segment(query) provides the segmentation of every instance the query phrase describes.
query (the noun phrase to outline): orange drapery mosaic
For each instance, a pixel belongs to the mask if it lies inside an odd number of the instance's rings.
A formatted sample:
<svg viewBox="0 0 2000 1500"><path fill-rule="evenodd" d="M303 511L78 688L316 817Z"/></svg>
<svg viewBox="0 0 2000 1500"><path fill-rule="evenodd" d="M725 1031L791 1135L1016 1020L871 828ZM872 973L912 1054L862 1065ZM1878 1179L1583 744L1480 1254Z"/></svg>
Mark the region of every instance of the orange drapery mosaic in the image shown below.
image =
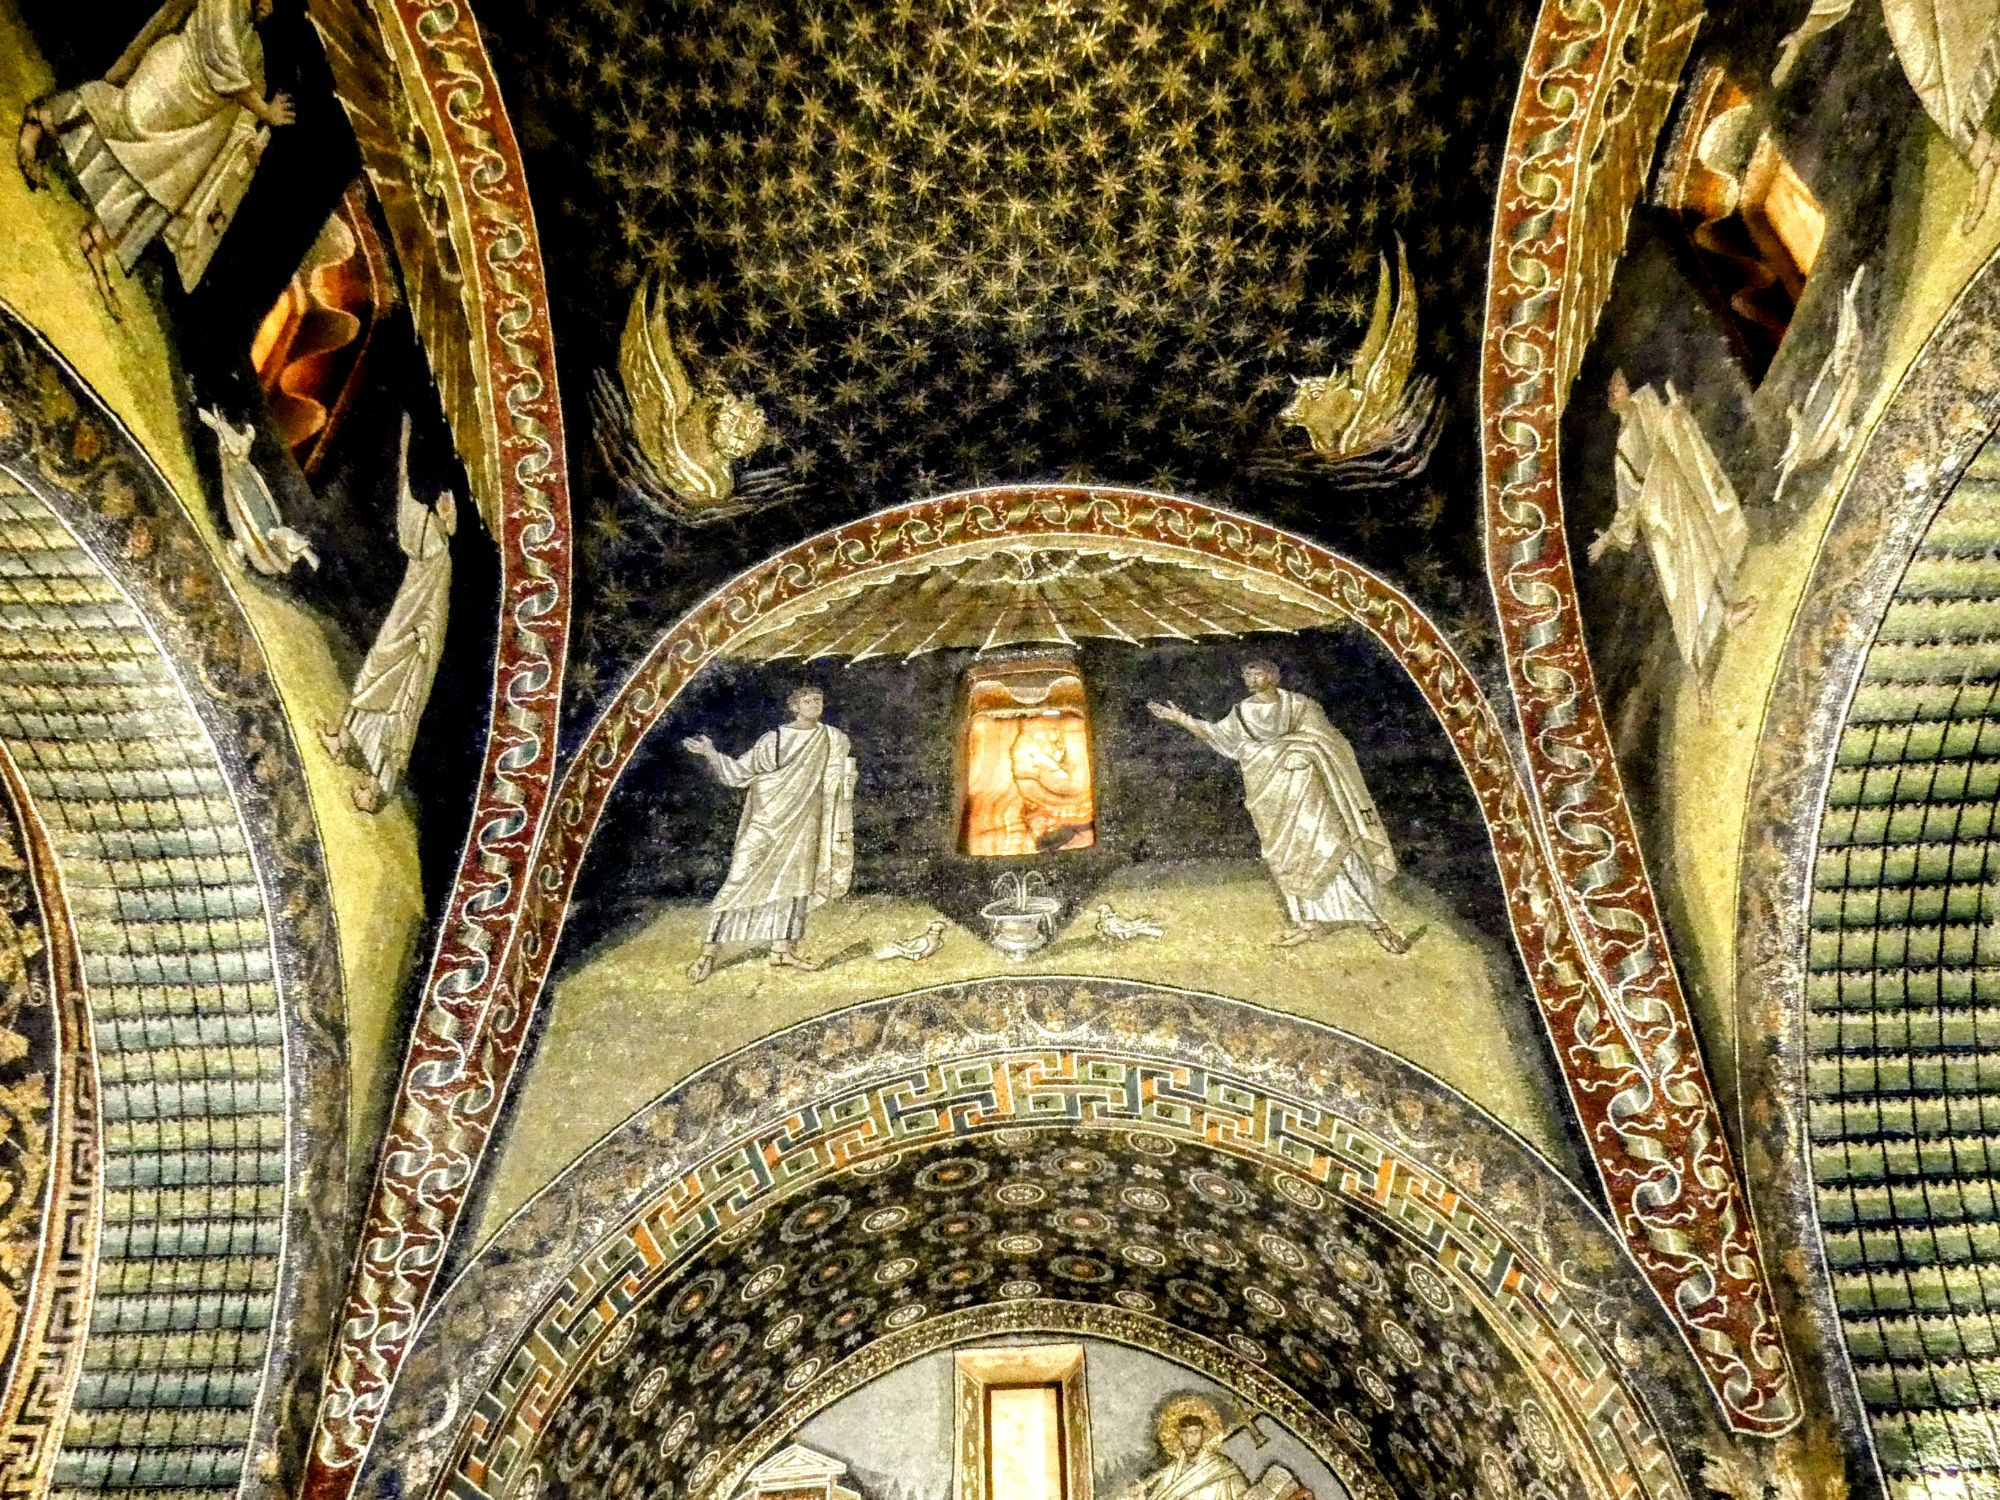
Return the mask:
<svg viewBox="0 0 2000 1500"><path fill-rule="evenodd" d="M962 847L967 855L983 857L1030 855L1054 850L1090 848L1095 842L1095 805L1088 716L1083 681L1067 654L1058 657L1036 656L976 665L968 675L963 745Z"/></svg>

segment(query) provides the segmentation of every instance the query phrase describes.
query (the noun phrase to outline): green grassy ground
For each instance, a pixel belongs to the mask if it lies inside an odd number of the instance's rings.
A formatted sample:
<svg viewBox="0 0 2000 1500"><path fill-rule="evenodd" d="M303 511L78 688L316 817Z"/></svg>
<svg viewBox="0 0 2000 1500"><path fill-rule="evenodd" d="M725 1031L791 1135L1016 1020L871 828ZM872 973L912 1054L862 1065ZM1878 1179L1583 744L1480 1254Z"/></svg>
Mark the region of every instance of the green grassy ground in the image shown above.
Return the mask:
<svg viewBox="0 0 2000 1500"><path fill-rule="evenodd" d="M1123 915L1149 914L1165 936L1118 945L1097 935L1090 903L1039 954L1012 963L972 932L951 924L938 953L924 963L876 960L876 947L918 934L936 913L921 902L883 896L854 897L815 914L800 952L824 966L813 974L772 968L761 952L727 951L712 978L697 988L686 983L685 969L699 949L707 912L698 904L668 906L641 930L602 950L557 981L548 1031L525 1082L483 1226L486 1234L595 1140L699 1066L786 1026L863 1000L993 974L1113 976L1227 995L1338 1026L1425 1066L1560 1159L1544 1074L1512 1038L1534 1035L1517 1012L1529 1003L1505 976L1514 960L1448 912L1434 895L1404 878L1389 897L1390 916L1403 928L1427 928L1411 954L1392 957L1360 930L1344 930L1295 949L1273 947L1284 926L1281 904L1260 863L1229 862L1186 866L1141 866L1118 877L1099 895Z"/></svg>

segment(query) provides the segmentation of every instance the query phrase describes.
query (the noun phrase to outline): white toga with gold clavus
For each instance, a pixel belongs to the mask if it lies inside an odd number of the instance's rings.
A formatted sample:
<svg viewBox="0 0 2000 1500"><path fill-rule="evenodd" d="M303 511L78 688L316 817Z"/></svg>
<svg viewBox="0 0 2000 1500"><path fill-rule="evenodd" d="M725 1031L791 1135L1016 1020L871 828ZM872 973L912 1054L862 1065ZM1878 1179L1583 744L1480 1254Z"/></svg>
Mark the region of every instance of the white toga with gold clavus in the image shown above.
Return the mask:
<svg viewBox="0 0 2000 1500"><path fill-rule="evenodd" d="M355 680L341 733L345 743L352 746L384 796L393 794L409 762L417 730L435 680L449 619L452 568L450 530L445 516L415 499L405 478L398 501L397 536L408 565L398 591Z"/></svg>
<svg viewBox="0 0 2000 1500"><path fill-rule="evenodd" d="M846 894L853 876L852 794L856 775L848 736L826 724L787 725L762 735L744 756L712 755L711 768L722 785L747 791L728 875L711 904L707 943L794 941L803 934L807 912Z"/></svg>
<svg viewBox="0 0 2000 1500"><path fill-rule="evenodd" d="M264 56L249 0L169 0L105 78L88 82L50 100L58 141L120 263L129 274L146 244L159 234L176 256L184 289L195 287L248 188L270 133L241 98L264 92Z"/></svg>
<svg viewBox="0 0 2000 1500"><path fill-rule="evenodd" d="M1145 1500L1243 1500L1249 1486L1244 1471L1232 1460L1211 1444L1194 1457L1179 1456L1147 1477L1135 1492Z"/></svg>
<svg viewBox="0 0 2000 1500"><path fill-rule="evenodd" d="M1616 466L1617 512L1600 545L1623 550L1644 539L1663 595L1680 655L1691 671L1706 673L1730 621L1736 577L1748 546L1748 530L1736 494L1706 438L1670 380L1663 391L1647 385L1633 391L1618 437Z"/></svg>
<svg viewBox="0 0 2000 1500"><path fill-rule="evenodd" d="M1246 805L1260 838L1263 856L1294 924L1382 923L1380 887L1396 873L1396 860L1351 748L1314 700L1289 690L1277 688L1271 696L1246 699L1220 721L1196 722L1197 733L1218 752L1237 763L1243 775Z"/></svg>

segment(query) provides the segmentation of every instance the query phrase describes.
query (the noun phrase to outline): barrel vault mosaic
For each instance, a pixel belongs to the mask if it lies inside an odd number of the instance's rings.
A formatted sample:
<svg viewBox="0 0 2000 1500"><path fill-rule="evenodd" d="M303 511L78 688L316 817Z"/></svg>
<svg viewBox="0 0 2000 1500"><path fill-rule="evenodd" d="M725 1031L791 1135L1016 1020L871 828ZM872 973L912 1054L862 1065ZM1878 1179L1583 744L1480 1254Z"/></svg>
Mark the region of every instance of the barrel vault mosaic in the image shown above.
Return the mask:
<svg viewBox="0 0 2000 1500"><path fill-rule="evenodd" d="M1971 1500L2000 1492L1992 1048L2000 502L2000 0L950 0L192 1L0 4L0 729L0 1496L297 1500Z"/></svg>

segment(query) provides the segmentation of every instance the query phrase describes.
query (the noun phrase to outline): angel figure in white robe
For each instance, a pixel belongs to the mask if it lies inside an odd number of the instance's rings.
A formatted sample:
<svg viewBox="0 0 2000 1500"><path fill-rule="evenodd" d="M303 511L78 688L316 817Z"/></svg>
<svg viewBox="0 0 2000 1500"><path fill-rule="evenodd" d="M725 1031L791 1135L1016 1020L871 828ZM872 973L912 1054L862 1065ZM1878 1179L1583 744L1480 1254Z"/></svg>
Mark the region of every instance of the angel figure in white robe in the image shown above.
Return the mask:
<svg viewBox="0 0 2000 1500"><path fill-rule="evenodd" d="M249 459L255 430L248 422L238 428L214 408L200 408L197 416L216 434L225 512L232 534L228 549L238 562L269 578L287 575L300 559L317 571L320 560L311 545L301 534L287 525L265 478Z"/></svg>
<svg viewBox="0 0 2000 1500"><path fill-rule="evenodd" d="M2000 171L2000 132L1996 132L1996 95L2000 95L2000 0L1881 0L1884 25L1908 81L1927 114L1973 169L1975 177L1960 223L1961 233L1975 228L1990 203L1996 171ZM1812 0L1806 17L1782 39L1780 56L1771 77L1775 88L1788 82L1807 43L1846 20L1856 0Z"/></svg>
<svg viewBox="0 0 2000 1500"><path fill-rule="evenodd" d="M1202 721L1173 703L1149 702L1148 709L1157 718L1181 727L1239 766L1244 782L1246 806L1259 835L1263 857L1283 898L1291 926L1277 944L1288 948L1318 938L1339 925L1360 924L1390 953L1405 953L1416 937L1398 932L1383 913L1382 888L1396 873L1396 859L1349 742L1332 726L1318 702L1280 686L1277 666L1267 661L1252 661L1241 669L1248 697L1220 721Z"/></svg>
<svg viewBox="0 0 2000 1500"><path fill-rule="evenodd" d="M408 765L418 726L434 684L448 623L452 569L450 542L456 526L456 503L450 491L441 491L433 508L424 507L411 491L408 476L410 421L406 415L402 429L397 520L398 544L408 561L402 582L351 689L348 711L338 728L322 726L319 733L333 757L367 770L370 780L352 793L355 806L365 812L377 812L395 792Z"/></svg>
<svg viewBox="0 0 2000 1500"><path fill-rule="evenodd" d="M795 952L810 912L845 895L851 886L853 867L852 799L856 773L848 736L823 722L824 696L816 687L800 686L786 700L790 721L760 737L748 752L735 758L719 752L707 735L685 739L682 747L705 762L723 786L746 791L729 872L712 902L702 950L687 972L696 985L711 977L720 948L729 943L768 943L771 965L810 971L814 966Z"/></svg>
<svg viewBox="0 0 2000 1500"><path fill-rule="evenodd" d="M294 122L294 107L284 93L266 95L263 47L256 28L271 15L272 0L167 0L104 77L35 101L25 110L17 139L17 162L31 189L43 185L42 157L52 143L59 149L93 214L78 242L99 293L115 317L119 306L106 269L106 256L114 252L127 275L156 235L173 251L184 289L195 287L239 206L273 129Z"/></svg>
<svg viewBox="0 0 2000 1500"><path fill-rule="evenodd" d="M1616 459L1617 510L1612 522L1589 545L1588 558L1594 564L1611 550L1626 550L1645 540L1666 605L1679 652L1704 697L1724 634L1754 612L1755 599L1736 597L1735 583L1749 540L1737 495L1703 433L1670 380L1662 390L1649 385L1632 390L1622 372L1613 372L1608 401L1621 420Z"/></svg>

